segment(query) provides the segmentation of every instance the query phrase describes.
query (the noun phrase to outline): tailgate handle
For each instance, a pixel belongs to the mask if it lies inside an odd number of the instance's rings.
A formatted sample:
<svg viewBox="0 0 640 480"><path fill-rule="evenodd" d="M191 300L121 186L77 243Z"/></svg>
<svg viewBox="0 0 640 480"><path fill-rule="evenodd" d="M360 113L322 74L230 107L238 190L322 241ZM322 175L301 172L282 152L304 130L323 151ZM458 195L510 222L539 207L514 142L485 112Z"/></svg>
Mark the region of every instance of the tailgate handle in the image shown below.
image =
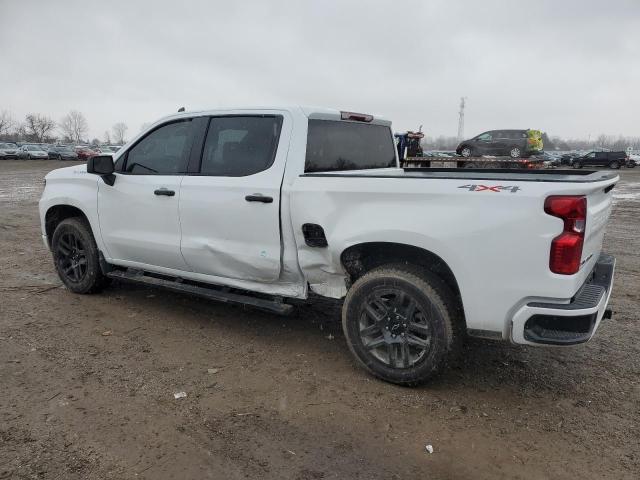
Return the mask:
<svg viewBox="0 0 640 480"><path fill-rule="evenodd" d="M273 198L269 196L265 196L261 194L251 194L253 195L249 195L245 196L245 200L249 202L254 202L271 203L273 202Z"/></svg>

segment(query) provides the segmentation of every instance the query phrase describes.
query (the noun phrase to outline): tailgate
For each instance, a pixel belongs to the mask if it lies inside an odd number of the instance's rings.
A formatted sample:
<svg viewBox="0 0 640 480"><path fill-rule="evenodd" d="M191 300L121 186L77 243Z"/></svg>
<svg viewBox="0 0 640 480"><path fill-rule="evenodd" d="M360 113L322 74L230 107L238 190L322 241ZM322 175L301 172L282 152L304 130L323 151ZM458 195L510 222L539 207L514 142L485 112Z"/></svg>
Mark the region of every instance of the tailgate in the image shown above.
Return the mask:
<svg viewBox="0 0 640 480"><path fill-rule="evenodd" d="M587 216L585 236L581 263L582 267L580 273L585 276L590 272L600 253L602 246L607 223L611 213L612 203L612 191L615 185L615 181L610 183L587 194Z"/></svg>

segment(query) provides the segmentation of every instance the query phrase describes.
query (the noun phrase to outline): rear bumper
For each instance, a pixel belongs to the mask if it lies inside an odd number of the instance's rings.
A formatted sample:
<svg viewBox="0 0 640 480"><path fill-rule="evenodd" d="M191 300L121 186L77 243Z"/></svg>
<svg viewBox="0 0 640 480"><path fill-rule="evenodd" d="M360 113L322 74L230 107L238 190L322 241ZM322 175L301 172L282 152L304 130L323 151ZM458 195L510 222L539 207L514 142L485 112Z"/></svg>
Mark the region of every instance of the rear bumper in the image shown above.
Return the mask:
<svg viewBox="0 0 640 480"><path fill-rule="evenodd" d="M599 258L590 276L569 303L530 302L518 310L513 316L511 338L514 343L537 345L573 345L587 342L594 334L603 318L611 315L607 308L611 293L615 266L615 257L602 253Z"/></svg>

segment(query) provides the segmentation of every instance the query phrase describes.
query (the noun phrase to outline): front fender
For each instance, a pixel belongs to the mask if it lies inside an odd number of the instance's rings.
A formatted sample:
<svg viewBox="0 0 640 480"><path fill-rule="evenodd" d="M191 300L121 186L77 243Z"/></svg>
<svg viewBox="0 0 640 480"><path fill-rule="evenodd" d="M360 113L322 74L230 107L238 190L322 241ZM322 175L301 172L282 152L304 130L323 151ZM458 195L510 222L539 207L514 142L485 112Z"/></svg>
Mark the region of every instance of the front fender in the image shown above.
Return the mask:
<svg viewBox="0 0 640 480"><path fill-rule="evenodd" d="M97 182L99 178L75 167L68 167L51 172L46 178L46 185L39 203L40 222L42 234L46 237L46 216L48 211L55 206L68 206L76 208L82 212L88 221L99 249L105 250L99 228L99 222L97 210Z"/></svg>

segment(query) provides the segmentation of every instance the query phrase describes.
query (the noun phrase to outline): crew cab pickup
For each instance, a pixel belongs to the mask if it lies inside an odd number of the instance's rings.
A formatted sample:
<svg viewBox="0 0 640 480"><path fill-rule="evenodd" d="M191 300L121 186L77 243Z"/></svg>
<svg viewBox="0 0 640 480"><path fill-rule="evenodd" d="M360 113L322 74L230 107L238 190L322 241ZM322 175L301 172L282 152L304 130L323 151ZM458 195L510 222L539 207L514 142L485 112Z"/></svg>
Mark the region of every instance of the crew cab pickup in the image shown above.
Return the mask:
<svg viewBox="0 0 640 480"><path fill-rule="evenodd" d="M39 205L43 240L52 252L55 268L68 289L81 294L99 291L111 279L140 282L284 313L312 294L343 300L342 321L346 340L357 361L374 375L391 382L408 385L423 382L442 368L465 334L529 345L572 345L588 341L608 311L615 261L601 250L617 177L613 172L577 170L400 169L390 122L378 116L316 108L246 108L180 113L161 119L111 156L95 156L84 165L49 172Z"/></svg>

